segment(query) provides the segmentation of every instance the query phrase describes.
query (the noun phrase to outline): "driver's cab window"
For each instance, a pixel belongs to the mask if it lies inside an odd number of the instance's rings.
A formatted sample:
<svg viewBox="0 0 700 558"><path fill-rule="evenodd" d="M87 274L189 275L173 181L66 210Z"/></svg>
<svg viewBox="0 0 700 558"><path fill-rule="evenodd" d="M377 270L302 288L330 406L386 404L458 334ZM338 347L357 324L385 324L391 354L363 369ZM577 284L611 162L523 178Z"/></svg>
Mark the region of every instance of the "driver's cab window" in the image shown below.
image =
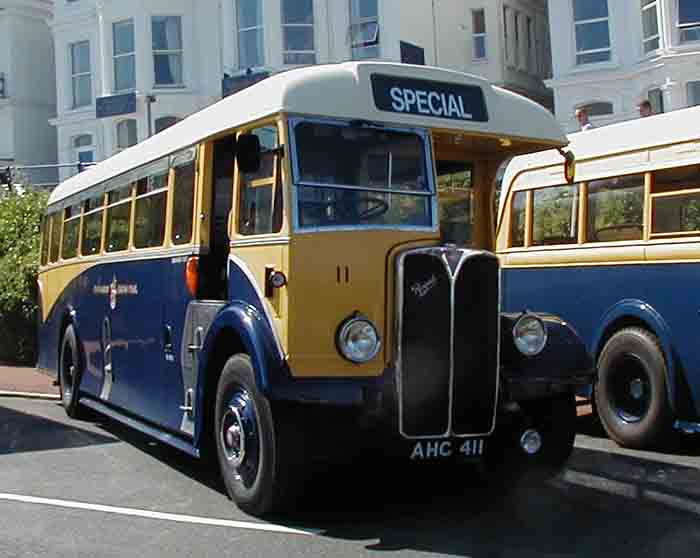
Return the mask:
<svg viewBox="0 0 700 558"><path fill-rule="evenodd" d="M248 132L259 137L261 147L260 166L256 173L239 173L239 208L238 233L242 235L253 235L270 234L280 232L282 225L282 194L280 181L279 148L279 136L277 126L272 124Z"/></svg>
<svg viewBox="0 0 700 558"><path fill-rule="evenodd" d="M440 224L442 241L459 245L470 245L473 239L472 234L474 218L473 165L468 162L460 161L438 160L436 164L439 203L440 211Z"/></svg>

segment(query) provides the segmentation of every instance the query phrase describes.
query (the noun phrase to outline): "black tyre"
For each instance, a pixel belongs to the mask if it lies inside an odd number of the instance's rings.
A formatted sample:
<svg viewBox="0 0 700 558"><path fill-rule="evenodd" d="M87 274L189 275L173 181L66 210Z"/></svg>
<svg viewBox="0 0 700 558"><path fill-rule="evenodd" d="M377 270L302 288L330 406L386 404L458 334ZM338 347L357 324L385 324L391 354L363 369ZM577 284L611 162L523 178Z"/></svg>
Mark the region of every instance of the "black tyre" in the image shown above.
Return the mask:
<svg viewBox="0 0 700 558"><path fill-rule="evenodd" d="M623 447L643 449L664 447L673 435L673 415L668 396L666 380L668 371L657 337L642 328L626 328L614 334L602 350L598 363L598 381L595 391L596 406L600 420L609 437Z"/></svg>
<svg viewBox="0 0 700 558"><path fill-rule="evenodd" d="M82 361L75 332L73 325L68 325L64 333L61 343L59 367L59 386L62 403L67 415L72 418L79 419L85 416L83 409L79 404L79 388L82 375Z"/></svg>
<svg viewBox="0 0 700 558"><path fill-rule="evenodd" d="M555 397L522 402L520 404L523 414L523 421L508 427L507 432L497 432L493 450L487 453L487 465L492 475L492 480L506 488L541 483L557 475L565 466L573 450L576 433L576 402L574 393L567 393ZM531 442L530 453L524 450L520 442L525 434Z"/></svg>
<svg viewBox="0 0 700 558"><path fill-rule="evenodd" d="M291 504L300 486L300 472L302 468L300 447L294 448L302 433L293 427L293 416L288 420L275 422L270 402L258 391L250 358L246 355L235 355L226 362L219 380L217 391L214 434L218 460L223 480L230 498L245 512L258 516L281 511Z"/></svg>

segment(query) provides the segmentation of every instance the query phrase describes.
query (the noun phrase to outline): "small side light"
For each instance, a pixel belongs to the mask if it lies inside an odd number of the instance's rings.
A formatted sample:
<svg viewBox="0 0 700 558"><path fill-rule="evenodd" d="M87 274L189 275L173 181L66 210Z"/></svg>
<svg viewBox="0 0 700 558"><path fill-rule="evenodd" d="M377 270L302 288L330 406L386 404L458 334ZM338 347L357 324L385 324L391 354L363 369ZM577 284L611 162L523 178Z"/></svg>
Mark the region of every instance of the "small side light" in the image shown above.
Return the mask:
<svg viewBox="0 0 700 558"><path fill-rule="evenodd" d="M265 269L265 296L270 299L274 294L274 289L280 289L287 285L287 279L285 275L282 271L275 270L273 266L267 266Z"/></svg>
<svg viewBox="0 0 700 558"><path fill-rule="evenodd" d="M188 291L191 296L196 297L197 296L199 281L199 258L196 256L192 256L188 258L185 267L185 281Z"/></svg>

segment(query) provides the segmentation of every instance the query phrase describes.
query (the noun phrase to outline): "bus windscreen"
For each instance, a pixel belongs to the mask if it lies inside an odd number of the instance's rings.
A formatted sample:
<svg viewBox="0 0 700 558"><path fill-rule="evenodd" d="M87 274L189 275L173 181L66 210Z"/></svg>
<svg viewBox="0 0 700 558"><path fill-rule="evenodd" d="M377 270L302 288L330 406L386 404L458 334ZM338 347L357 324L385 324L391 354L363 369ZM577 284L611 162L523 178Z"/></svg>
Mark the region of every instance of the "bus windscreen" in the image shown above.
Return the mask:
<svg viewBox="0 0 700 558"><path fill-rule="evenodd" d="M387 226L430 227L432 223L430 190L427 177L424 139L416 133L372 128L341 123L322 123L303 121L294 126L296 150L296 180L299 204L299 227L306 228L365 226Z"/></svg>

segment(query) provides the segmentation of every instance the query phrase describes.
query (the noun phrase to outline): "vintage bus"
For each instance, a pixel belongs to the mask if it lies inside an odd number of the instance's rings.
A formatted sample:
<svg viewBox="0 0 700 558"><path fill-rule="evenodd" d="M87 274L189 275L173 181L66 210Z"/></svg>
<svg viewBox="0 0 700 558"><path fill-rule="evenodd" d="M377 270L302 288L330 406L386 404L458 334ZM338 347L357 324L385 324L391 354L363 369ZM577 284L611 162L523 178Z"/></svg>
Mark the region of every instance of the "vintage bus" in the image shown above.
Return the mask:
<svg viewBox="0 0 700 558"><path fill-rule="evenodd" d="M674 440L673 429L700 432L700 351L695 337L700 301L695 289L700 263L700 133L697 128L700 108L692 108L570 135L570 149L576 157L576 184L567 184L557 151L516 157L508 167L504 177L498 245L503 271L504 309L519 309L529 305L556 313L576 327L599 366L594 398L598 414L609 436L623 446L642 448L660 447Z"/></svg>
<svg viewBox="0 0 700 558"><path fill-rule="evenodd" d="M532 304L500 315L499 263L493 252L495 241L493 179L502 161L513 154L563 147L568 143L551 115L536 104L478 78L444 70L383 63L348 63L295 70L275 75L204 110L60 185L51 195L44 227L40 275L41 304L40 367L57 375L69 416L88 408L129 424L192 455L213 454L232 500L249 513L264 514L292 502L313 464L351 457L371 447L373 456L401 456L406 462L473 461L556 470L564 464L574 443L574 386L591 382L593 364L574 331L555 316L534 314ZM438 203L438 184L444 184L446 203Z"/></svg>

